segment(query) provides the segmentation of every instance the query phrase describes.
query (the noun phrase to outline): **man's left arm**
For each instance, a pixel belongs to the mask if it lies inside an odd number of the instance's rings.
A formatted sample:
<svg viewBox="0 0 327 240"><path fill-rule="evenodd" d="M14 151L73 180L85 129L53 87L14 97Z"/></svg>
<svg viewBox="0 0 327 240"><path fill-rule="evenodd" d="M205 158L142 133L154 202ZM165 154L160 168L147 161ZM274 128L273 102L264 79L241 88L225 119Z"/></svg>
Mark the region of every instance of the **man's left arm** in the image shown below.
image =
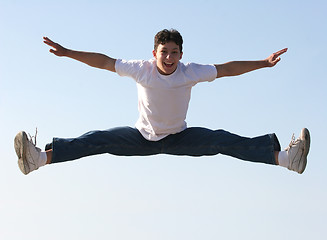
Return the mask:
<svg viewBox="0 0 327 240"><path fill-rule="evenodd" d="M281 59L280 60L280 55L281 55L287 51L287 48L286 48L272 54L267 58L263 60L253 61L235 61L229 62L222 64L215 64L215 66L217 70L217 78L228 76L235 76L243 74L252 71L266 67L272 67L276 65Z"/></svg>

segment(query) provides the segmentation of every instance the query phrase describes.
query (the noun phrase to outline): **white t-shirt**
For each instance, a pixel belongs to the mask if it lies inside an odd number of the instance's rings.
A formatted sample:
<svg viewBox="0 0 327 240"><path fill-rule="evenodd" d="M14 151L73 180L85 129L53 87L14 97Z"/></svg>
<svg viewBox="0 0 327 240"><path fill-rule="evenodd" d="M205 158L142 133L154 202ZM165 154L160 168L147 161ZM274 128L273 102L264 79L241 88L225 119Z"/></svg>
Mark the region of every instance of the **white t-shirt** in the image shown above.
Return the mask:
<svg viewBox="0 0 327 240"><path fill-rule="evenodd" d="M217 71L214 65L204 65L192 63L184 64L180 61L175 72L169 75L163 75L158 72L155 58L147 61L143 60L133 60L129 61L117 59L115 66L116 72L121 76L127 76L132 78L137 82L138 96L138 102L139 118L135 126L147 140L157 141L171 134L174 134L185 130L187 126L185 121L191 94L191 88L199 82L212 81L217 77Z"/></svg>

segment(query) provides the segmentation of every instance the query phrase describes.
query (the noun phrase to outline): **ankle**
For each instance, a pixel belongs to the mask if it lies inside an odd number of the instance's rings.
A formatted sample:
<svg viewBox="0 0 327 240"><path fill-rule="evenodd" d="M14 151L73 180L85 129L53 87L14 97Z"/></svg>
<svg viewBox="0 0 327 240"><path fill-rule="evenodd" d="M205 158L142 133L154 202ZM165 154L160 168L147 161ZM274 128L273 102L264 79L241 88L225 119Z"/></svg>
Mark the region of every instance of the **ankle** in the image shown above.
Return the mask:
<svg viewBox="0 0 327 240"><path fill-rule="evenodd" d="M46 151L47 159L46 164L51 164L52 160L52 149Z"/></svg>
<svg viewBox="0 0 327 240"><path fill-rule="evenodd" d="M274 153L275 157L275 161L276 165L279 165L279 157L278 159L279 155L279 151L275 151Z"/></svg>

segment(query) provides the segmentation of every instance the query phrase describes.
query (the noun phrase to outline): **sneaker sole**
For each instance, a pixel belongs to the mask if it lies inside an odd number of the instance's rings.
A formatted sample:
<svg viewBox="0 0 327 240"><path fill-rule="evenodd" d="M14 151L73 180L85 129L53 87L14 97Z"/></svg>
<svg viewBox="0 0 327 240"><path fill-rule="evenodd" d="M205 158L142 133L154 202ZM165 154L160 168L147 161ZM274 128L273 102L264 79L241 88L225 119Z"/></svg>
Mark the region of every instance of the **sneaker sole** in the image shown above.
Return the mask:
<svg viewBox="0 0 327 240"><path fill-rule="evenodd" d="M18 159L18 165L23 174L25 174L25 175L29 173L29 167L25 155L26 157L26 147L25 149L27 138L28 140L26 133L22 131L17 134L14 141L14 145L15 149Z"/></svg>
<svg viewBox="0 0 327 240"><path fill-rule="evenodd" d="M303 128L301 132L300 138L304 143L304 145L303 156L304 154L303 169L298 173L302 174L304 171L306 167L307 163L307 157L309 152L310 146L310 133L308 129L307 128Z"/></svg>

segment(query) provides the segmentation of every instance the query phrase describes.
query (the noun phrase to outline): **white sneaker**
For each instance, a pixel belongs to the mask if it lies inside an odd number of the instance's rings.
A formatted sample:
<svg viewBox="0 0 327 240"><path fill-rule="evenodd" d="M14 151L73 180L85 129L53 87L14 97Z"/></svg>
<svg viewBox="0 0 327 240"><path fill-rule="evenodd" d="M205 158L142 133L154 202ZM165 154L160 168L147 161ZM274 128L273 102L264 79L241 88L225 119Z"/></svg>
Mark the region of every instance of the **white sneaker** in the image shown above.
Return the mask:
<svg viewBox="0 0 327 240"><path fill-rule="evenodd" d="M310 134L308 129L304 128L302 130L299 138L295 140L294 135L293 136L288 148L285 149L287 152L289 160L289 164L288 169L294 171L298 172L299 174L303 173L306 167L307 161L307 156L309 152L310 144Z"/></svg>
<svg viewBox="0 0 327 240"><path fill-rule="evenodd" d="M14 145L16 153L18 157L18 164L21 171L26 175L31 172L31 171L36 170L41 166L43 166L40 155L41 155L41 149L35 146L35 145L37 145L32 142L32 137L28 138L27 134L23 131L20 131L16 136L14 141Z"/></svg>

